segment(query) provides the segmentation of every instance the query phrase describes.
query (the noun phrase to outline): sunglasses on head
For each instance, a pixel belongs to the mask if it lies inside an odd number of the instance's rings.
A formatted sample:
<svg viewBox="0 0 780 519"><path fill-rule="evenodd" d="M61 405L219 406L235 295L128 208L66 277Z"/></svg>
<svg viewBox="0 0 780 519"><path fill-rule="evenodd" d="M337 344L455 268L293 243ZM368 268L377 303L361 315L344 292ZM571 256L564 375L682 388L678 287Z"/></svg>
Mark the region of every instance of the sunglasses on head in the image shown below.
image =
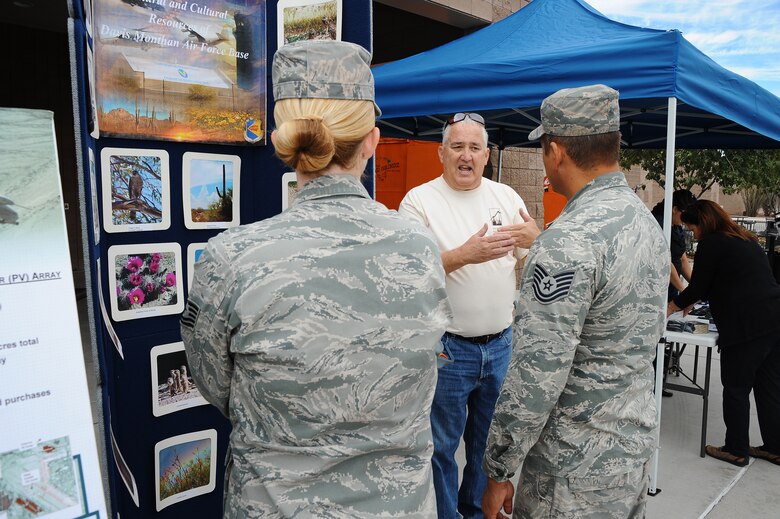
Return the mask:
<svg viewBox="0 0 780 519"><path fill-rule="evenodd" d="M457 113L448 119L446 121L443 127L443 129L450 125L463 121L467 118L484 126L485 126L485 122L484 118L480 115L476 113L470 113Z"/></svg>

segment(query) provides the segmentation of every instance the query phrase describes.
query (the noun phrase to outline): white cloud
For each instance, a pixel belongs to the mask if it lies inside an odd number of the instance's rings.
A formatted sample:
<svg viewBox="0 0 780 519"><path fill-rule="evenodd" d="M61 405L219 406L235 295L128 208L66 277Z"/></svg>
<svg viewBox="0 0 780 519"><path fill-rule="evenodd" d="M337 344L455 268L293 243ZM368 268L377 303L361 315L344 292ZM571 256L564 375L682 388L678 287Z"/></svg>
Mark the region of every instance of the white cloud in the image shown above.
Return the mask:
<svg viewBox="0 0 780 519"><path fill-rule="evenodd" d="M750 0L586 0L592 6L606 16L624 23L662 30L679 29L687 40L724 67L745 76L780 96L780 89L776 82L779 74L777 70L780 63L780 35L775 31L780 25L780 1L758 2Z"/></svg>
<svg viewBox="0 0 780 519"><path fill-rule="evenodd" d="M698 46L701 45L713 46L722 45L735 42L739 39L744 37L743 33L731 30L733 31L715 32L692 32L685 34L686 39Z"/></svg>
<svg viewBox="0 0 780 519"><path fill-rule="evenodd" d="M195 209L197 208L206 209L210 204L218 199L218 196L214 190L209 190L207 186L203 185L196 192L197 194L191 192L191 208Z"/></svg>

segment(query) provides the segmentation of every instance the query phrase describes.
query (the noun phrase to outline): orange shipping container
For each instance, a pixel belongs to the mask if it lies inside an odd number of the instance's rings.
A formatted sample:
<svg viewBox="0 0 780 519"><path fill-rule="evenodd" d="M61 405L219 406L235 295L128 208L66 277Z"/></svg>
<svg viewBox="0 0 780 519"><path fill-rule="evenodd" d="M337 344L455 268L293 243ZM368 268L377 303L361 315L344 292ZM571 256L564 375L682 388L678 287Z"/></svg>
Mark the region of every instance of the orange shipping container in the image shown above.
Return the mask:
<svg viewBox="0 0 780 519"><path fill-rule="evenodd" d="M442 171L441 164L438 157L438 142L383 138L378 145L376 153L376 199L390 209L397 209L402 199L409 190L439 176Z"/></svg>

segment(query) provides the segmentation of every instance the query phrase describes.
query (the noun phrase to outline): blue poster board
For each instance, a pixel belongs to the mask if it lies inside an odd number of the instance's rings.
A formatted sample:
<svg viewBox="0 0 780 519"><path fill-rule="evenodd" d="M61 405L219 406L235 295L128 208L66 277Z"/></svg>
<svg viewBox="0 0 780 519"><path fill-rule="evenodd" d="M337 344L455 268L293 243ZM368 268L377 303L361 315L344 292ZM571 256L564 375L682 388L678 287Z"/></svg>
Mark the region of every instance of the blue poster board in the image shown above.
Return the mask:
<svg viewBox="0 0 780 519"><path fill-rule="evenodd" d="M78 125L77 132L78 160L83 192L85 229L89 242L85 264L93 265L88 274L100 371L104 435L112 516L121 515L122 519L157 517L221 517L224 463L230 428L228 421L211 405L193 405L191 381L177 359L176 344L180 342L178 314L137 315L130 319L115 319L113 312L132 291L126 284L136 272L154 273L158 289L177 289L177 298L186 298L190 264L189 260L205 242L223 229L188 225L194 214L185 219L184 165L186 153L226 155L236 157L240 166L239 185L233 187L239 199L238 220L245 225L282 212L282 178L287 171L269 146L233 145L178 142L174 140L137 140L89 136L95 130L92 113L101 108L91 101L87 61L92 41L86 31L82 9L77 10L76 18L69 21L72 60L77 84ZM169 224L163 228L126 232L105 232L106 200L114 210L147 211L152 204L145 204L146 183L138 196L133 196L129 176L123 202L106 196L101 156L104 149L130 148L152 156L164 151L167 158ZM161 487L171 447L180 445L183 451L196 444L200 455L208 451L209 462L217 467L213 478L173 497ZM371 0L345 1L341 27L342 39L371 48ZM277 47L276 0L267 0L264 32L252 37L263 38L266 49L265 77L259 78L266 92L271 92L270 63ZM267 126L263 128L265 141L273 128L273 98L267 95ZM369 193L374 193L372 169L365 182ZM175 304L169 294L156 300L155 304ZM226 177L226 183L216 182L223 196L230 180ZM169 251L179 262L164 255ZM166 276L156 275L162 269L166 269ZM176 269L175 278L165 277ZM110 294L119 288L120 296ZM223 4L241 4L240 0Z"/></svg>

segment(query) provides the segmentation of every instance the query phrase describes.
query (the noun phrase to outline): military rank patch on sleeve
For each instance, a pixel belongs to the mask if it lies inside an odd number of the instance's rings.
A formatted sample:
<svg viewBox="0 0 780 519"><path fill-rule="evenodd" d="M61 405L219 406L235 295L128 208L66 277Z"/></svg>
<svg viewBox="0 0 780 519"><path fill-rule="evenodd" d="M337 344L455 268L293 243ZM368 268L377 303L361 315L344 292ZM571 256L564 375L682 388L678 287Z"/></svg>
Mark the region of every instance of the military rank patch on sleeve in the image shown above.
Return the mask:
<svg viewBox="0 0 780 519"><path fill-rule="evenodd" d="M193 300L188 300L187 305L180 319L180 325L193 330L198 317L199 313L199 307Z"/></svg>
<svg viewBox="0 0 780 519"><path fill-rule="evenodd" d="M566 296L569 292L574 277L575 271L568 271L553 275L550 275L540 264L536 264L534 268L533 283L533 290L535 298L542 304L548 304L558 300Z"/></svg>

